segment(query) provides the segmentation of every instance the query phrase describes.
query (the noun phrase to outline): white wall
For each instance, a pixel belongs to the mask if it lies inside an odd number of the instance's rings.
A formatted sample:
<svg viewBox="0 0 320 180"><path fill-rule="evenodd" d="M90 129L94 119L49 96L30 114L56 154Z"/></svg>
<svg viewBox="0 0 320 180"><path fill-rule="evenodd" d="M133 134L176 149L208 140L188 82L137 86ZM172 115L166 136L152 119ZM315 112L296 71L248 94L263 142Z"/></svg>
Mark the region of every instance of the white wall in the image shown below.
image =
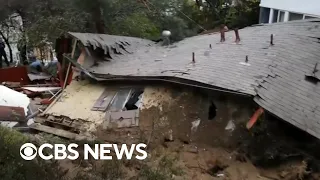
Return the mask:
<svg viewBox="0 0 320 180"><path fill-rule="evenodd" d="M320 16L320 0L261 0L260 6L263 7L272 8L282 10L299 13L311 15L315 15Z"/></svg>

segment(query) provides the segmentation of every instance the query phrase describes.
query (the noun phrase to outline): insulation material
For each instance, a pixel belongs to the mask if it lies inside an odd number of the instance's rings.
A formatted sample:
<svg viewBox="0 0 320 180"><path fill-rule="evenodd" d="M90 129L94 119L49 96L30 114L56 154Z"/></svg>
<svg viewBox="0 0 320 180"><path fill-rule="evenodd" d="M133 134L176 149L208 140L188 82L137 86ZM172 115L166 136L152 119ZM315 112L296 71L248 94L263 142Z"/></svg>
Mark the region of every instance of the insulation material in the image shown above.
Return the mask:
<svg viewBox="0 0 320 180"><path fill-rule="evenodd" d="M139 126L139 111L137 110L129 110L131 111L114 112L110 112L106 113L106 120L104 124L104 128L106 129L111 128L123 128L134 127Z"/></svg>
<svg viewBox="0 0 320 180"><path fill-rule="evenodd" d="M90 110L103 92L104 92L105 88L103 85L91 84L87 81L72 81L70 85L65 89L62 96L60 100L53 105L47 112L46 114L57 116L65 116L71 119L81 119L85 121L97 123L101 123L105 116L105 112L95 111Z"/></svg>

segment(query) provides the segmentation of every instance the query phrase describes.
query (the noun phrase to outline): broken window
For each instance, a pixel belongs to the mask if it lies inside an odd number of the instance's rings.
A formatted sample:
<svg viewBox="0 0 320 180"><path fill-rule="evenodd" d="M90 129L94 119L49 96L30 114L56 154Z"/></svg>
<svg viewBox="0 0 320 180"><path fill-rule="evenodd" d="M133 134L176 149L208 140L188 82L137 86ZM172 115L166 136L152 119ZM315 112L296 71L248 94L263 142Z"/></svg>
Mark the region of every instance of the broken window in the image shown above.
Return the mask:
<svg viewBox="0 0 320 180"><path fill-rule="evenodd" d="M141 89L137 89L133 90L130 97L125 106L126 110L134 110L140 108L142 98L143 90Z"/></svg>
<svg viewBox="0 0 320 180"><path fill-rule="evenodd" d="M131 93L131 89L130 88L126 89L128 88L123 88L119 90L118 91L114 97L114 98L109 108L107 108L111 111L119 111L123 110L123 107L124 109L126 103L129 98Z"/></svg>
<svg viewBox="0 0 320 180"><path fill-rule="evenodd" d="M110 128L118 128L131 127L138 126L139 122L139 109L141 105L142 97L144 91L140 88L122 88L117 91L117 92L113 98L108 109L107 108L106 116L106 120L104 123L104 127L105 129Z"/></svg>
<svg viewBox="0 0 320 180"><path fill-rule="evenodd" d="M138 88L126 87L128 88L113 89L107 88L100 96L93 106L91 110L96 111L114 111L112 112L118 111L131 110L135 110L139 108L141 103L142 97L143 92L144 92L142 88Z"/></svg>

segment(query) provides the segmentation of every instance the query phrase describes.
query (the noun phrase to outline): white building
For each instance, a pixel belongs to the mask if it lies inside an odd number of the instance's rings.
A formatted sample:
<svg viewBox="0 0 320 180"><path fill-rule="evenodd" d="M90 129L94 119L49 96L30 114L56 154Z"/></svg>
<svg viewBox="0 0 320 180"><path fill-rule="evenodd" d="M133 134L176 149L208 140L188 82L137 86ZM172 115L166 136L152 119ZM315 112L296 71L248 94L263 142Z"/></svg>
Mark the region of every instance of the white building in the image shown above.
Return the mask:
<svg viewBox="0 0 320 180"><path fill-rule="evenodd" d="M303 0L305 1L297 0L261 0L260 7L260 23L268 23L285 22L295 20L309 19L310 18L320 17L320 0Z"/></svg>

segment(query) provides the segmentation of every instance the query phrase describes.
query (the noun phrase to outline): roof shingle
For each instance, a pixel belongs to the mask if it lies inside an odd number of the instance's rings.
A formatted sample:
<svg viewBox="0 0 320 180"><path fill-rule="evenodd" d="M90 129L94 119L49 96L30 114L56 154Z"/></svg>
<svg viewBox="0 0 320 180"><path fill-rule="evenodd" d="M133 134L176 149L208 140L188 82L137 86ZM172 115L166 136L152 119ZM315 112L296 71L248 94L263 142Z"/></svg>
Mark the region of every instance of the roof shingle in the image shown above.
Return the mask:
<svg viewBox="0 0 320 180"><path fill-rule="evenodd" d="M107 78L121 77L150 78L170 78L181 79L199 82L214 87L221 88L254 96L254 100L265 109L288 122L315 136L320 138L320 83L312 83L305 80L305 76L314 70L315 63L320 62L320 46L319 42L320 34L320 20L310 20L254 26L239 30L241 41L239 45L234 43L235 38L233 32L226 32L226 42L219 44L220 34L203 35L192 37L166 47L158 45L151 41L137 38L91 34L70 33L75 37L81 40L82 44L99 46L107 52L110 48L119 47L123 49L122 54L109 51L112 58L108 61L101 61L98 66L93 66L90 62L85 65L88 70L97 76ZM274 46L270 46L270 37L272 33ZM195 52L195 63L192 63L192 52ZM244 63L247 55L248 62Z"/></svg>

